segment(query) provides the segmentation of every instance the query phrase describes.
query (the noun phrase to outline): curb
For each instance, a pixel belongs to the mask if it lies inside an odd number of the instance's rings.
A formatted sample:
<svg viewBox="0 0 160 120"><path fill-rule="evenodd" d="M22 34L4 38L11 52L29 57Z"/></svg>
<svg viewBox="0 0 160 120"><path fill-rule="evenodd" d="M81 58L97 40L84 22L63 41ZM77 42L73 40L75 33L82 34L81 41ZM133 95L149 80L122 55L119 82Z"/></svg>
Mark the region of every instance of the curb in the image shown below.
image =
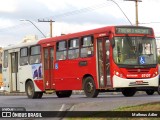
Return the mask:
<svg viewBox="0 0 160 120"><path fill-rule="evenodd" d="M25 91L24 93L19 93L15 92L15 93L4 92L0 92L0 96L19 96L26 95Z"/></svg>

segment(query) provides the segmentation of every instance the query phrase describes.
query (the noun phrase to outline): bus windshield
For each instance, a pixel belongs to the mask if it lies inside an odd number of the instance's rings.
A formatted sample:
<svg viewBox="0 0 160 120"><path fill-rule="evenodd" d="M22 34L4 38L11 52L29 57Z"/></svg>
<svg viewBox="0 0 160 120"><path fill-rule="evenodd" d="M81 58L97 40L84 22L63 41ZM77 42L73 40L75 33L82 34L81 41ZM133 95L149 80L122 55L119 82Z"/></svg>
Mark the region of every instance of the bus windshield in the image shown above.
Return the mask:
<svg viewBox="0 0 160 120"><path fill-rule="evenodd" d="M135 37L126 36L122 37L116 37L114 38L115 42L115 45L113 49L113 55L115 63L119 65L139 65L143 66L146 65L157 64L156 47L156 40L152 38L144 37Z"/></svg>

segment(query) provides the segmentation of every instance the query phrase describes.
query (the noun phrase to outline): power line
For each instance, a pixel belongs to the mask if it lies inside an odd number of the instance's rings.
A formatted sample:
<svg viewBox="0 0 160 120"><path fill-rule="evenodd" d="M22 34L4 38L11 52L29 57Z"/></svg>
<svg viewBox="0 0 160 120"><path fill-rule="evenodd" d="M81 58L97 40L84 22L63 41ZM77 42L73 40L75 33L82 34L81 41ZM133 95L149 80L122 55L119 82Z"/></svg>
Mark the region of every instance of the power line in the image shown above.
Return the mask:
<svg viewBox="0 0 160 120"><path fill-rule="evenodd" d="M43 36L45 39L46 37L42 31L35 25L32 21L24 19L19 20L22 21L27 21L31 23Z"/></svg>
<svg viewBox="0 0 160 120"><path fill-rule="evenodd" d="M56 19L66 17L73 15L78 15L76 14L84 13L95 10L101 8L106 7L106 5L109 6L111 5L109 5L105 2L106 3L100 3L102 4L95 5L88 7L76 10L63 13L48 17L42 18L38 18L41 19L47 19L52 18ZM3 28L5 27L1 28L0 27L0 32L4 31L2 30L10 29L14 29L19 28L25 25L24 22L23 24L19 24L9 27ZM31 20L34 21L38 21L36 20Z"/></svg>
<svg viewBox="0 0 160 120"><path fill-rule="evenodd" d="M160 22L150 22L146 23L138 23L141 24L155 24L160 23Z"/></svg>
<svg viewBox="0 0 160 120"><path fill-rule="evenodd" d="M95 5L88 7L84 8L71 11L63 13L48 17L44 18L39 18L42 19L55 18L53 19L65 17L72 15L83 13L90 12L90 11L105 7L107 6L105 5L108 5L106 2L104 3L100 3L102 4Z"/></svg>
<svg viewBox="0 0 160 120"><path fill-rule="evenodd" d="M101 6L106 7L105 5L107 4L105 3L106 4L102 3L101 4L95 5L93 6L80 9L67 12L63 13L48 17L43 18L39 18L39 19L43 19L56 18L54 19L65 17L72 15L73 15L85 12L89 12L89 11L97 9L103 7ZM18 27L24 24L19 24L17 25L16 25L9 27L4 28L0 28L0 30L3 29L10 28L15 27L13 28ZM31 20L34 21L36 22L38 20L34 19L36 20Z"/></svg>
<svg viewBox="0 0 160 120"><path fill-rule="evenodd" d="M108 0L106 1L111 1L116 4L123 14L131 25L133 24L131 22L125 13L119 5L118 3L113 0Z"/></svg>

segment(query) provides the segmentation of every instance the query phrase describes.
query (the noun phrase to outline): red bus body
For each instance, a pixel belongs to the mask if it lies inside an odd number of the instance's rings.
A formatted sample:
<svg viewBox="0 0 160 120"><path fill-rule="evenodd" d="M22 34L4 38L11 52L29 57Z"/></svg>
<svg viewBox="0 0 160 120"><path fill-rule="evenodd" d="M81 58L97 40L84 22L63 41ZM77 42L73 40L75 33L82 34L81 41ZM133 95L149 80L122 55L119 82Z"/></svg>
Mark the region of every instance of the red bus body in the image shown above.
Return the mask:
<svg viewBox="0 0 160 120"><path fill-rule="evenodd" d="M99 92L108 91L121 91L126 96L133 96L134 94L139 88L146 91L151 90L151 92L157 88L159 83L158 76L158 70L157 57L154 48L156 46L154 32L152 28L145 27L125 26L109 26L106 27L75 33L45 39L38 41L37 45L41 45L42 79L37 80L31 79L34 85L35 90L33 94L37 93L50 92L56 91L58 97L69 97L70 95L67 96L65 91L80 90L84 90L87 97L97 97ZM132 56L136 56L136 58L130 57L132 52L128 52L131 48L136 48L133 53L136 53ZM60 60L60 56L61 52L64 59ZM79 56L72 59L73 54ZM29 98L37 97L38 96L31 95ZM31 80L25 80L25 85L27 85L27 82ZM147 50L147 45L151 47ZM142 51L142 55L138 54Z"/></svg>
<svg viewBox="0 0 160 120"><path fill-rule="evenodd" d="M68 41L69 40L73 38L79 38L80 41L83 36L85 36L92 35L94 39L93 48L94 46L94 53L92 57L72 59L72 60L67 59L65 60L56 60L56 55L54 54L55 61L54 62L54 68L56 63L58 68L56 69L48 70L44 71L44 75L45 73L47 77L51 78L49 83L52 84L49 89L55 89L56 91L67 90L82 90L83 88L83 81L85 77L89 76L93 77L96 88L97 89L108 90L106 89L111 90L118 87L114 86L113 79L113 77L116 71L121 71L119 72L124 74L122 78L129 79L134 79L135 82L133 87L140 87L144 85L145 87L145 83L143 81L144 78L151 78L157 76L157 66L153 68L150 67L146 68L119 68L115 63L113 59L113 50L111 44L110 47L110 53L109 57L110 61L110 80L111 84L107 85L107 82L102 88L99 84L98 76L97 59L97 40L99 39L103 40L107 38L110 42L112 41L113 37L118 36L126 36L126 34L120 34L116 34L114 26L106 27L82 32L70 34L52 38L45 39L40 41L39 43L42 47L42 52L44 48L53 47L55 51L56 49L56 42L64 40ZM129 36L144 36L144 34L127 34ZM154 38L155 37L153 32L152 30L153 35L152 33L146 37L150 37ZM80 62L86 62L86 65L82 66L79 66ZM119 88L123 88L123 85L119 85ZM44 89L46 89L46 85L44 83ZM45 74L44 76L44 80L46 83L45 76ZM129 86L124 86L124 88L127 87L131 87ZM154 85L150 87L155 87ZM44 56L43 53L42 56ZM106 70L105 67L104 70ZM144 76L141 75L143 74ZM152 75L154 74L155 76Z"/></svg>

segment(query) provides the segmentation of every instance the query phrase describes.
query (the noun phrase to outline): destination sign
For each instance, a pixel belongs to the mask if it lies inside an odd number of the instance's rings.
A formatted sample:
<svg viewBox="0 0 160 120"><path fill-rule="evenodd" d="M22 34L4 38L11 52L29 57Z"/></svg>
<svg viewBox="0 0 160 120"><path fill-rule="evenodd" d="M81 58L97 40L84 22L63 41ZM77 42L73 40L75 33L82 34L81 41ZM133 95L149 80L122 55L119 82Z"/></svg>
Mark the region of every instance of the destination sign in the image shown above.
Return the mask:
<svg viewBox="0 0 160 120"><path fill-rule="evenodd" d="M116 34L152 34L152 29L150 28L138 28L134 27L136 28L130 27L116 27Z"/></svg>

